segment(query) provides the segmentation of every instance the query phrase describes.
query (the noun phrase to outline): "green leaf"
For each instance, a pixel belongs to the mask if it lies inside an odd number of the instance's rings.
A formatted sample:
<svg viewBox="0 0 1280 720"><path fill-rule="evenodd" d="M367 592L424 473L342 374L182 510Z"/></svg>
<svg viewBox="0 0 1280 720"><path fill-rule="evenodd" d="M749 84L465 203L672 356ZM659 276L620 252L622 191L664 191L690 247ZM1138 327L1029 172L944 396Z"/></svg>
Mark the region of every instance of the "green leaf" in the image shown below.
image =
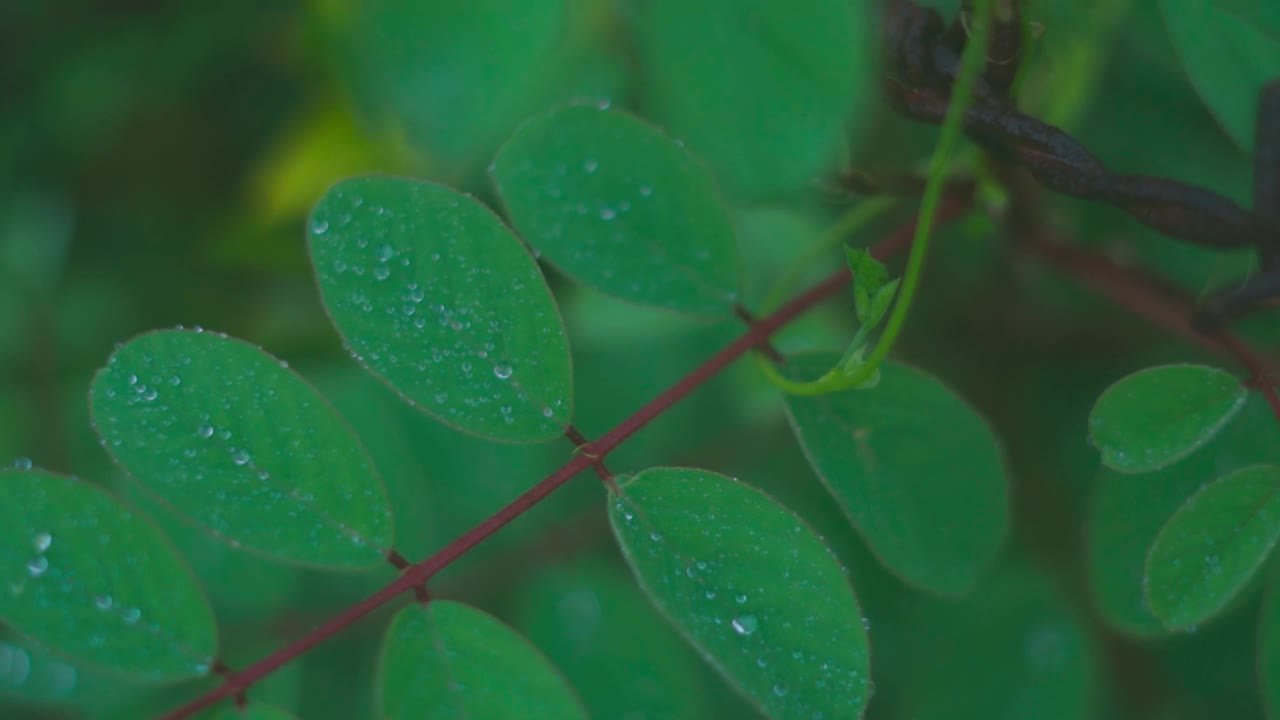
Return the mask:
<svg viewBox="0 0 1280 720"><path fill-rule="evenodd" d="M1191 628L1220 611L1254 575L1280 537L1280 466L1259 465L1235 471L1202 488L1182 505L1156 537L1146 563L1146 593L1152 613L1172 629Z"/></svg>
<svg viewBox="0 0 1280 720"><path fill-rule="evenodd" d="M869 651L859 605L839 563L817 535L795 515L760 492L724 476L695 469L659 468L619 481L622 496L610 498L610 525L644 591L700 652L742 694L772 719L808 719L820 715L830 720L860 718L869 697Z"/></svg>
<svg viewBox="0 0 1280 720"><path fill-rule="evenodd" d="M472 198L442 186L400 178L368 177L346 180L331 188L312 213L309 233L311 252L322 296L332 320L357 359L417 407L462 430L496 440L526 442L550 440L562 434L572 415L572 381L568 343L556 305L539 268L523 246L488 209Z"/></svg>
<svg viewBox="0 0 1280 720"><path fill-rule="evenodd" d="M1258 627L1259 638L1257 643L1258 651L1257 662L1258 682L1269 720L1280 718L1280 574L1273 574L1269 587L1263 598Z"/></svg>
<svg viewBox="0 0 1280 720"><path fill-rule="evenodd" d="M853 284L856 314L861 325L875 326L883 316L897 289L898 281L889 282L889 274L884 265L864 249L846 248L846 256L849 269L854 279Z"/></svg>
<svg viewBox="0 0 1280 720"><path fill-rule="evenodd" d="M592 720L626 720L630 718L708 718L710 690L700 660L650 604L629 576L614 567L591 563L571 573L562 571L542 574L518 592L520 628L549 657L579 691Z"/></svg>
<svg viewBox="0 0 1280 720"><path fill-rule="evenodd" d="M799 0L783 3L754 0L654 0L638 5L639 47L650 116L709 160L726 186L736 194L756 195L801 187L831 162L856 100L874 98L871 62L873 15L863 4L839 0Z"/></svg>
<svg viewBox="0 0 1280 720"><path fill-rule="evenodd" d="M1280 76L1280 37L1270 35L1256 22L1223 9L1206 0L1161 0L1161 7L1170 35L1193 85L1220 124L1236 144L1247 151L1252 151L1255 140L1256 109L1260 90L1267 82Z"/></svg>
<svg viewBox="0 0 1280 720"><path fill-rule="evenodd" d="M381 716L394 720L413 718L470 718L476 720L518 720L524 718L587 718L576 696L551 664L523 638L488 614L459 603L433 600L427 606L413 605L402 610L391 623L382 652L377 683Z"/></svg>
<svg viewBox="0 0 1280 720"><path fill-rule="evenodd" d="M1090 438L1101 452L1103 461L1109 468L1128 473L1141 473L1160 469L1181 459L1214 437L1242 407L1248 391L1229 373L1212 367L1193 365L1167 365L1145 369L1123 378L1105 391L1094 406L1089 419Z"/></svg>
<svg viewBox="0 0 1280 720"><path fill-rule="evenodd" d="M4 578L0 591L0 617L6 624L70 656L154 681L172 681L208 673L217 651L217 633L213 615L194 576L168 540L154 525L101 490L76 479L38 471L0 473L0 571Z"/></svg>
<svg viewBox="0 0 1280 720"><path fill-rule="evenodd" d="M369 456L347 424L313 388L280 362L257 347L215 332L177 330L147 333L119 347L93 380L90 397L95 426L105 447L119 464L172 509L210 529L227 542L285 560L335 568L367 567L381 562L392 543L392 516L382 484Z"/></svg>
<svg viewBox="0 0 1280 720"><path fill-rule="evenodd" d="M624 113L583 105L571 105L537 116L519 128L499 153L490 172L516 229L551 262L582 283L631 302L708 315L726 315L739 296L739 260L733 228L713 177L692 155L655 128Z"/></svg>
<svg viewBox="0 0 1280 720"><path fill-rule="evenodd" d="M286 710L276 707L259 703L251 703L243 708L227 708L218 713L212 720L294 720L295 716Z"/></svg>
<svg viewBox="0 0 1280 720"><path fill-rule="evenodd" d="M811 397L787 395L786 400L791 424L814 470L880 560L908 583L953 596L967 591L994 557L1004 537L1007 523L1007 478L997 437L981 416L937 379L912 368L887 362L881 366L882 379L874 389L841 392ZM805 377L831 365L833 354L808 354L789 359L789 369Z"/></svg>

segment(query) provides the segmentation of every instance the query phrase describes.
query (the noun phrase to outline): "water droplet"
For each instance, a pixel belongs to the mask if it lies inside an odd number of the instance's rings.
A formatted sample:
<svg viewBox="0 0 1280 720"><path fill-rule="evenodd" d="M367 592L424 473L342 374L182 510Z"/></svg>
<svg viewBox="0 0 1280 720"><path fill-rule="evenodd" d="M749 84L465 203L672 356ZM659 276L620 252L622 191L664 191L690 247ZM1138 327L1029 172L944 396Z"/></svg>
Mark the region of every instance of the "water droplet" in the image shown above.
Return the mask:
<svg viewBox="0 0 1280 720"><path fill-rule="evenodd" d="M747 602L748 598L747 594L744 593L740 593L735 596L736 603L740 604L744 604Z"/></svg>
<svg viewBox="0 0 1280 720"><path fill-rule="evenodd" d="M384 244L377 249L376 256L377 261L385 263L393 257L394 253L392 246L388 244Z"/></svg>
<svg viewBox="0 0 1280 720"><path fill-rule="evenodd" d="M33 463L31 459L27 457L20 457L14 460L13 465L14 468L20 470L29 470L33 467Z"/></svg>
<svg viewBox="0 0 1280 720"><path fill-rule="evenodd" d="M617 211L612 208L606 207L600 208L599 214L600 218L605 221L610 221L617 216Z"/></svg>
<svg viewBox="0 0 1280 720"><path fill-rule="evenodd" d="M783 697L789 692L786 686L782 684L775 684L772 689L774 694L779 697Z"/></svg>
<svg viewBox="0 0 1280 720"><path fill-rule="evenodd" d="M28 573L31 577L40 577L48 570L49 564L47 557L44 554L30 560L26 566Z"/></svg>
<svg viewBox="0 0 1280 720"><path fill-rule="evenodd" d="M214 430L213 426L207 422L201 424L198 430L199 437L206 439L212 437Z"/></svg>
<svg viewBox="0 0 1280 720"><path fill-rule="evenodd" d="M96 607L100 610L109 610L113 605L113 598L109 595L98 595L94 597L93 601Z"/></svg>
<svg viewBox="0 0 1280 720"><path fill-rule="evenodd" d="M378 280L384 280L388 278L390 273L389 267L385 265L379 265L374 268L372 275Z"/></svg>
<svg viewBox="0 0 1280 720"><path fill-rule="evenodd" d="M663 536L658 531L654 531L650 533L651 540L656 541L660 541Z"/></svg>
<svg viewBox="0 0 1280 720"><path fill-rule="evenodd" d="M53 539L51 534L46 532L40 532L33 536L33 546L38 553L44 553L49 549L52 543Z"/></svg>
<svg viewBox="0 0 1280 720"><path fill-rule="evenodd" d="M137 607L127 609L122 613L122 617L125 623L131 625L137 623L141 616L141 612Z"/></svg>
<svg viewBox="0 0 1280 720"><path fill-rule="evenodd" d="M652 196L653 190L651 186L644 185L639 188L639 191L642 196L646 198Z"/></svg>
<svg viewBox="0 0 1280 720"><path fill-rule="evenodd" d="M758 656L756 665L761 668L764 668L768 666L768 662L767 658L763 656Z"/></svg>
<svg viewBox="0 0 1280 720"><path fill-rule="evenodd" d="M734 618L731 622L733 629L740 635L746 636L755 632L758 627L758 619L753 615L748 614L740 616Z"/></svg>
<svg viewBox="0 0 1280 720"><path fill-rule="evenodd" d="M311 229L312 233L318 235L324 234L327 230L329 226L328 221L321 219L316 219L312 221Z"/></svg>
<svg viewBox="0 0 1280 720"><path fill-rule="evenodd" d="M714 590L706 590L705 595L707 599L714 599L717 595Z"/></svg>
<svg viewBox="0 0 1280 720"><path fill-rule="evenodd" d="M497 378L505 380L511 377L514 369L509 365L505 364L501 364L494 367L494 374Z"/></svg>
<svg viewBox="0 0 1280 720"><path fill-rule="evenodd" d="M232 457L233 462L237 465L244 465L248 463L250 459L250 456L248 452L242 449L238 449L233 452Z"/></svg>
<svg viewBox="0 0 1280 720"><path fill-rule="evenodd" d="M595 172L598 168L598 162L593 159L588 159L583 162L583 167L586 173L591 174Z"/></svg>
<svg viewBox="0 0 1280 720"><path fill-rule="evenodd" d="M543 407L542 412L543 416L550 419L553 415L553 410L549 407Z"/></svg>
<svg viewBox="0 0 1280 720"><path fill-rule="evenodd" d="M418 285L416 283L409 285L409 297L412 302L417 303L422 302L425 296L424 290Z"/></svg>

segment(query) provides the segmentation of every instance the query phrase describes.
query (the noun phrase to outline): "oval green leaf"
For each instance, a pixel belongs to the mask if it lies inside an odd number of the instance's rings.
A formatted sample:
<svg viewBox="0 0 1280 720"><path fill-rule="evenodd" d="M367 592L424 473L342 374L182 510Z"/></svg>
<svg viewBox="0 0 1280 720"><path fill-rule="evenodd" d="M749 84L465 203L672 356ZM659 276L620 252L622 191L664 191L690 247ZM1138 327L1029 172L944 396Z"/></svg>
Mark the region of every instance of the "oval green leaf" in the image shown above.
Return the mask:
<svg viewBox="0 0 1280 720"><path fill-rule="evenodd" d="M787 396L786 403L792 426L817 475L880 560L908 583L940 593L954 595L967 592L998 551L1008 523L1007 478L997 437L982 417L938 380L913 368L886 362L881 368L881 382L871 390L852 390L811 397ZM838 362L837 354L802 355L789 360L789 368L797 378L815 378Z"/></svg>
<svg viewBox="0 0 1280 720"><path fill-rule="evenodd" d="M1172 40L1193 85L1218 122L1237 145L1250 152L1254 149L1256 113L1259 92L1267 82L1280 76L1280 37L1269 35L1258 18L1248 18L1225 9L1208 0L1161 0L1161 9Z"/></svg>
<svg viewBox="0 0 1280 720"><path fill-rule="evenodd" d="M572 105L538 116L521 126L500 152L490 171L515 228L542 256L585 285L632 302L705 315L728 315L739 294L739 263L734 232L726 209L711 174L688 152L658 130L629 115L592 106Z"/></svg>
<svg viewBox="0 0 1280 720"><path fill-rule="evenodd" d="M875 97L870 49L875 45L873 15L867 3L852 3L841 0L798 0L782 3L753 0L651 0L638 6L639 43L649 115L709 160L724 184L736 194L754 195L795 189L812 179L833 159L842 134L847 131L856 99Z"/></svg>
<svg viewBox="0 0 1280 720"><path fill-rule="evenodd" d="M415 605L403 609L391 623L384 644L378 672L377 686L381 717L396 720L427 718L472 718L476 720L520 720L524 718L561 718L568 720L587 717L577 698L555 668L523 638L488 614L462 604L445 601L431 601L427 606Z"/></svg>
<svg viewBox="0 0 1280 720"><path fill-rule="evenodd" d="M1193 627L1221 610L1255 574L1280 537L1280 466L1260 465L1235 471L1205 486L1187 500L1169 520L1156 538L1146 562L1146 595L1153 614L1172 630Z"/></svg>
<svg viewBox="0 0 1280 720"><path fill-rule="evenodd" d="M717 671L766 715L777 720L852 719L860 718L869 697L869 649L859 605L842 567L820 538L794 514L757 490L718 474L695 469L657 468L619 482L622 496L610 498L610 522L625 556L645 592Z"/></svg>
<svg viewBox="0 0 1280 720"><path fill-rule="evenodd" d="M380 563L392 542L392 518L385 490L369 456L348 425L310 385L259 347L212 332L182 330L147 333L119 347L94 379L90 394L93 421L106 449L119 464L172 509L206 527L227 542L285 560L334 568L365 567Z"/></svg>
<svg viewBox="0 0 1280 720"><path fill-rule="evenodd" d="M493 439L514 442L546 441L560 436L570 421L572 379L568 342L556 304L537 265L518 239L485 207L472 198L442 186L400 178L368 177L346 180L331 188L312 213L309 231L311 254L323 299L333 322L358 360L417 407L462 430Z"/></svg>
<svg viewBox="0 0 1280 720"><path fill-rule="evenodd" d="M38 471L0 473L0 621L64 654L151 681L173 681L206 674L217 653L217 632L213 615L194 575L164 535L144 517L119 503L104 491L75 479Z"/></svg>
<svg viewBox="0 0 1280 720"><path fill-rule="evenodd" d="M1180 460L1214 437L1241 408L1248 393L1236 378L1224 371L1202 365L1164 365L1142 370L1121 379L1102 393L1089 416L1089 436L1102 454L1102 462L1108 467L1125 473L1142 473L1160 469Z"/></svg>

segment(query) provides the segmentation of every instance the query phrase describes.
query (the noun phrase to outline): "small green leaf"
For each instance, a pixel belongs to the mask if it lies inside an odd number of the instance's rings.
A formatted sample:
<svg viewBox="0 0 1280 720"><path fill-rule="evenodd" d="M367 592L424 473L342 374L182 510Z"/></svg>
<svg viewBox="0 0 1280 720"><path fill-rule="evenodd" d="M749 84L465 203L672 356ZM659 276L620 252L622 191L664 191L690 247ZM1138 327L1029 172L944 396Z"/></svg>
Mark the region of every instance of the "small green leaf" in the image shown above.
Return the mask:
<svg viewBox="0 0 1280 720"><path fill-rule="evenodd" d="M1269 587L1263 598L1258 627L1258 654L1257 658L1258 682L1269 720L1277 720L1280 716L1280 574L1273 574Z"/></svg>
<svg viewBox="0 0 1280 720"><path fill-rule="evenodd" d="M1174 45L1196 90L1233 141L1248 152L1254 150L1256 110L1260 90L1267 82L1280 76L1280 37L1268 35L1261 24L1216 6L1208 0L1161 0L1161 8Z"/></svg>
<svg viewBox="0 0 1280 720"><path fill-rule="evenodd" d="M866 3L837 0L799 0L783 3L754 0L653 0L637 5L638 47L645 73L643 87L651 116L709 160L726 186L736 194L756 195L799 188L832 161L839 141L854 120L853 107L859 98L873 98L872 54L875 20Z"/></svg>
<svg viewBox="0 0 1280 720"><path fill-rule="evenodd" d="M325 305L333 322L358 360L417 407L462 430L493 439L514 442L544 441L558 437L570 421L572 378L567 337L553 297L532 256L499 220L475 199L439 185L398 178L366 177L343 181L328 191L312 213L309 233L312 258Z"/></svg>
<svg viewBox="0 0 1280 720"><path fill-rule="evenodd" d="M1089 428L1091 439L1101 452L1103 463L1117 471L1131 473L1151 472L1178 461L1215 436L1243 405L1247 392L1236 378L1219 369L1196 365L1166 365L1143 370L1121 379L1103 393L1090 413Z"/></svg>
<svg viewBox="0 0 1280 720"><path fill-rule="evenodd" d="M814 470L881 561L908 582L942 594L965 593L993 558L1002 542L1007 522L1007 480L998 439L982 417L938 380L917 370L892 363L881 364L882 379L875 389L839 392L811 397L788 395L786 401L791 424ZM811 354L789 359L789 368L805 377L830 365L833 355Z"/></svg>
<svg viewBox="0 0 1280 720"><path fill-rule="evenodd" d="M211 720L294 720L295 716L286 710L276 707L259 703L251 703L243 708L232 707L222 710Z"/></svg>
<svg viewBox="0 0 1280 720"><path fill-rule="evenodd" d="M213 614L192 572L163 534L153 524L103 491L76 479L38 471L0 473L0 620L65 654L152 681L173 681L207 673L218 649Z"/></svg>
<svg viewBox="0 0 1280 720"><path fill-rule="evenodd" d="M724 476L695 469L654 468L619 483L622 496L610 498L610 522L624 554L648 596L704 656L740 692L769 717L779 720L807 720L820 715L829 720L859 719L869 697L869 651L859 605L839 563L817 535L796 516L760 492Z"/></svg>
<svg viewBox="0 0 1280 720"><path fill-rule="evenodd" d="M348 425L316 391L282 363L255 346L214 332L180 331L149 332L119 347L93 380L90 397L94 423L106 449L119 464L172 509L210 529L227 542L286 560L329 567L367 567L381 562L392 541L392 516L382 483L368 455Z"/></svg>
<svg viewBox="0 0 1280 720"><path fill-rule="evenodd" d="M739 262L733 228L712 176L692 155L658 130L629 115L591 106L571 105L538 116L521 126L500 152L490 172L516 229L547 259L580 282L631 302L708 315L727 315L739 294Z"/></svg>
<svg viewBox="0 0 1280 720"><path fill-rule="evenodd" d="M848 266L852 275L856 314L861 325L875 325L883 315L884 310L897 286L895 282L887 295L887 299L882 296L890 277L884 265L863 248L846 248L846 257Z"/></svg>
<svg viewBox="0 0 1280 720"><path fill-rule="evenodd" d="M1202 488L1182 505L1156 537L1146 563L1146 593L1151 610L1169 629L1191 628L1220 611L1254 575L1280 537L1280 466L1258 465L1233 472Z"/></svg>
<svg viewBox="0 0 1280 720"><path fill-rule="evenodd" d="M552 665L526 640L488 614L459 603L433 600L427 606L413 605L402 610L392 622L386 637L379 667L377 685L381 716L393 720L425 718L472 718L476 720L520 720L524 718L587 719L577 697Z"/></svg>

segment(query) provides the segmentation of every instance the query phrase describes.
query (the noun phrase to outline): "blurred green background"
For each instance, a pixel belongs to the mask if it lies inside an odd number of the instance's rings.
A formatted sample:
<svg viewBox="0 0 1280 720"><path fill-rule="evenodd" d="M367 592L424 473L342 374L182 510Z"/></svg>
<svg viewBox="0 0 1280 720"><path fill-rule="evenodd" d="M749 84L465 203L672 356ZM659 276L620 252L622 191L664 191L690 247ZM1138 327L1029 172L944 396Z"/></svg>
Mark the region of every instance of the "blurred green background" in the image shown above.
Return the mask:
<svg viewBox="0 0 1280 720"><path fill-rule="evenodd" d="M530 113L569 100L606 101L646 117L675 116L656 67L686 61L645 41L646 0L204 2L9 0L0 4L0 462L27 463L104 483L152 514L175 539L204 582L219 616L226 662L248 664L389 580L391 570L343 576L296 569L232 551L155 506L112 468L89 426L85 395L91 376L115 344L149 328L201 325L259 343L317 383L363 436L389 485L399 520L397 546L412 560L422 560L566 460L571 446L497 447L447 429L410 410L348 360L319 303L306 256L302 225L312 203L337 179L371 171L436 179L493 200L483 170L506 135ZM615 473L674 463L707 467L764 488L811 521L850 567L871 628L875 682L870 718L1262 718L1253 660L1257 591L1196 636L1138 641L1110 629L1093 608L1085 585L1082 534L1098 462L1085 440L1086 411L1110 381L1155 361L1205 359L1009 249L992 221L977 215L942 232L900 355L947 381L992 420L1005 443L1013 480L1014 532L991 578L968 599L946 602L912 590L880 568L821 489L790 435L778 399L749 362L740 362L610 457ZM648 606L616 557L597 481L585 475L437 578L432 590L494 611L538 644L564 672L596 718L727 718L753 715ZM1070 127L1112 168L1191 180L1247 203L1249 160L1213 119L1187 77L1154 2L1033 2L1039 36L1022 106ZM739 329L627 306L570 284L549 271L573 343L579 429L596 437L731 339ZM57 657L0 628L0 718L145 717L194 696L209 681L156 689ZM689 138L721 174L744 248L747 305L755 307L774 277L854 199L831 197L815 176L778 183L736 172L722 145L753 138ZM373 717L371 678L385 611L289 666L251 692L311 719ZM1243 273L1250 259L1180 246L1099 205L1046 197L1047 217L1067 236L1167 274L1195 294ZM855 58L865 76L848 119L848 149L827 153L823 163L889 172L917 169L937 132L892 115L877 95L870 53ZM848 336L851 303L833 303L786 330L781 348L839 347ZM728 93L751 94L758 68L730 55L703 79ZM1275 313L1249 321L1246 331L1273 350L1280 334ZM907 203L857 241L868 243L909 214ZM821 276L842 261L833 253L809 277ZM877 20L869 11L861 30L871 45Z"/></svg>

